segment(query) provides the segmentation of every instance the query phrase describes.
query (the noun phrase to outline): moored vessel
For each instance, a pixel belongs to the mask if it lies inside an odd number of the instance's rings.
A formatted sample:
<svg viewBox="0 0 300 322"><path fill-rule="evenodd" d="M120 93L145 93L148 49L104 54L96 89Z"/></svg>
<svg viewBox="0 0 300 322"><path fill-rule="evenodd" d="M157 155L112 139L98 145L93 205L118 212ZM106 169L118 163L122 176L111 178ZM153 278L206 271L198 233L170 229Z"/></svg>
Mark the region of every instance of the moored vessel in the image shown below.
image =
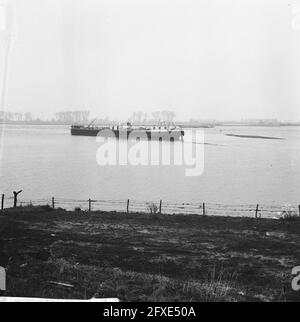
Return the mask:
<svg viewBox="0 0 300 322"><path fill-rule="evenodd" d="M112 137L119 138L140 140L144 139L148 140L169 141L174 141L183 140L184 132L182 128L174 125L161 124L153 126L134 126L129 122L125 125L100 126L92 125L85 126L83 125L71 125L71 135L84 136L93 136Z"/></svg>

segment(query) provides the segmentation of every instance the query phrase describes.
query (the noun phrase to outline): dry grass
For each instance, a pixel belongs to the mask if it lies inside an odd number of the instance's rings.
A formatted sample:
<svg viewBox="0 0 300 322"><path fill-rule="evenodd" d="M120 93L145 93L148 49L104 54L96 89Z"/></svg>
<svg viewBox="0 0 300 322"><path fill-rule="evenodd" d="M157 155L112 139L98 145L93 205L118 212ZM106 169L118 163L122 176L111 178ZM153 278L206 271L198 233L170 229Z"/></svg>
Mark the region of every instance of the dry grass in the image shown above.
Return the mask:
<svg viewBox="0 0 300 322"><path fill-rule="evenodd" d="M63 210L53 210L49 207L23 207L15 210L9 209L0 214L0 265L6 267L8 278L6 296L18 296L66 298L117 297L124 301L279 301L300 300L299 293L292 291L290 284L292 267L299 265L300 251L300 221L199 216L172 216L155 214L155 218L146 214L68 212ZM51 282L61 282L72 286L57 285Z"/></svg>

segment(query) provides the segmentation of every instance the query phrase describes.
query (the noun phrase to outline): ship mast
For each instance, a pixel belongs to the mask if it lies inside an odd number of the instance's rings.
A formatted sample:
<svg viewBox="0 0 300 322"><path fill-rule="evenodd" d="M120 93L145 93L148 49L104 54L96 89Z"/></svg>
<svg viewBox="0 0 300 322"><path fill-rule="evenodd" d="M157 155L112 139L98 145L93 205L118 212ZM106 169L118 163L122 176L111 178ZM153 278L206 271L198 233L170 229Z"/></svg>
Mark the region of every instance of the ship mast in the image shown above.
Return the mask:
<svg viewBox="0 0 300 322"><path fill-rule="evenodd" d="M94 119L89 123L88 128L92 126L93 124L97 119L96 118Z"/></svg>

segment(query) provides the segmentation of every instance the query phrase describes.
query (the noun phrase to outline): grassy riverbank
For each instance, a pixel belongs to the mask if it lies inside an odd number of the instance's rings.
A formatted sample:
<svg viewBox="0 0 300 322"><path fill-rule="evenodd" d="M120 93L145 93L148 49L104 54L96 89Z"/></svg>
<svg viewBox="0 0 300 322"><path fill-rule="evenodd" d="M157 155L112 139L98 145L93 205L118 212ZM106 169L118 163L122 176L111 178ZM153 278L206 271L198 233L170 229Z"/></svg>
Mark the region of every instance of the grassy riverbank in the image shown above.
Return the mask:
<svg viewBox="0 0 300 322"><path fill-rule="evenodd" d="M156 215L94 212L90 213L53 210L48 207L26 207L15 209L8 209L0 214L0 266L7 267L7 291L2 295L15 296L66 298L116 297L125 301L215 301L219 300L240 301L273 301L300 300L300 292L291 291L291 268L300 265L300 220L286 221L263 219L218 217Z"/></svg>

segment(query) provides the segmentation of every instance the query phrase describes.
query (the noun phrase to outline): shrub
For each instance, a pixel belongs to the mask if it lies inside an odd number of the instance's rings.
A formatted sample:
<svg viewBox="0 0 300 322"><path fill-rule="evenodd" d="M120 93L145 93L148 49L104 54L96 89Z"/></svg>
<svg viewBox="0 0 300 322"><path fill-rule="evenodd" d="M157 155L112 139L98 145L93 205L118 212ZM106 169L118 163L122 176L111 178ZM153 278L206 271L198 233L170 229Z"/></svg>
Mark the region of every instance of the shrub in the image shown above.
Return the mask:
<svg viewBox="0 0 300 322"><path fill-rule="evenodd" d="M296 220L300 218L296 211L289 206L287 206L286 209L282 210L280 214L280 219L283 220Z"/></svg>
<svg viewBox="0 0 300 322"><path fill-rule="evenodd" d="M156 214L158 211L158 207L155 203L151 202L147 203L147 209L150 213L151 214Z"/></svg>
<svg viewBox="0 0 300 322"><path fill-rule="evenodd" d="M54 210L51 206L47 204L48 205L42 205L41 208L42 210L49 211L53 211Z"/></svg>

